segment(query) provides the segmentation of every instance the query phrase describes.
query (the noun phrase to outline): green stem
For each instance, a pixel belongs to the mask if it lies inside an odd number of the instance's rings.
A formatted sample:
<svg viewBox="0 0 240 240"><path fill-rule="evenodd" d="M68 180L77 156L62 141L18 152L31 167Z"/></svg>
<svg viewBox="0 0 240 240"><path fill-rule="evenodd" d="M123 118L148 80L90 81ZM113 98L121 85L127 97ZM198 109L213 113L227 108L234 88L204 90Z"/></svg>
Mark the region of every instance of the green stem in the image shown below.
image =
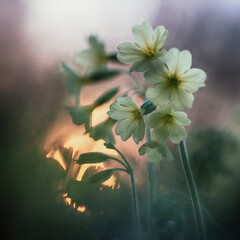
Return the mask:
<svg viewBox="0 0 240 240"><path fill-rule="evenodd" d="M114 168L110 170L117 171L123 171L129 174L131 173L127 170L122 168Z"/></svg>
<svg viewBox="0 0 240 240"><path fill-rule="evenodd" d="M128 166L123 162L119 159L114 157L111 157L111 159L119 163L123 166L128 170Z"/></svg>
<svg viewBox="0 0 240 240"><path fill-rule="evenodd" d="M148 169L149 187L149 210L150 214L152 214L153 204L157 197L158 192L157 175L156 167L156 163L152 163L148 162ZM147 129L147 141L151 141L151 133L150 129Z"/></svg>
<svg viewBox="0 0 240 240"><path fill-rule="evenodd" d="M137 193L136 185L135 181L134 172L132 168L129 163L125 157L121 152L121 151L117 149L114 145L111 145L111 148L118 152L122 159L124 160L125 164L123 163L121 163L125 165L126 169L119 169L119 170L127 172L130 176L132 189L132 200L133 214L133 218L135 226L139 236L138 239L141 239L141 224L140 220L139 207ZM115 161L117 159L116 157ZM121 162L119 159L118 160Z"/></svg>
<svg viewBox="0 0 240 240"><path fill-rule="evenodd" d="M132 170L131 166L130 165L125 157L121 152L122 151L118 150L114 145L113 148L117 151L124 161L126 165L126 167L128 170Z"/></svg>
<svg viewBox="0 0 240 240"><path fill-rule="evenodd" d="M139 236L140 238L141 236L141 227L140 218L139 209L137 193L136 185L135 180L133 169L132 171L131 169L130 176L132 188L132 198L133 212L133 216L137 232L138 232Z"/></svg>
<svg viewBox="0 0 240 240"><path fill-rule="evenodd" d="M124 70L120 70L122 74L124 74L128 75L131 79L132 81L133 79L133 81L136 85L137 87L139 84L138 80L135 76L135 75L129 72Z"/></svg>
<svg viewBox="0 0 240 240"><path fill-rule="evenodd" d="M179 145L179 150L180 152L182 165L184 170L185 176L192 201L195 218L198 235L199 240L206 240L206 234L204 221L202 213L201 206L198 193L194 179L191 169L189 160L186 146L185 142L181 141Z"/></svg>

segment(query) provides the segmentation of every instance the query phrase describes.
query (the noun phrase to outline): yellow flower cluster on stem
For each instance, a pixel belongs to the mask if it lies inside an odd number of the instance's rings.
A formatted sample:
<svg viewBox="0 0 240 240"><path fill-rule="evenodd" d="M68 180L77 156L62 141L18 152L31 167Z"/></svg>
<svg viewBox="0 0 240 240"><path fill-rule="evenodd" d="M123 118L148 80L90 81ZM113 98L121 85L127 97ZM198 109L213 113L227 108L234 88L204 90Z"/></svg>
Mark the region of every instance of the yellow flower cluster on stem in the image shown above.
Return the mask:
<svg viewBox="0 0 240 240"><path fill-rule="evenodd" d="M168 32L164 26L158 26L154 30L146 20L139 24L135 24L132 29L134 42L124 42L119 44L117 57L120 62L131 65L129 72L145 72L144 77L152 86L148 88L145 95L146 99L150 100L156 107L150 110L157 109L153 113L147 109L138 108L129 97L118 98L117 103L112 104L108 113L109 117L119 121L115 131L124 141L133 136L134 141L137 143L143 139L145 130L143 115L147 113L145 124L147 129L152 129L152 135L147 142L142 145L139 150L140 155L147 154L147 158L148 162L159 162L163 157L170 162L174 158L165 143L169 140L175 144L179 144L181 158L186 179L192 199L199 239L205 240L206 237L200 202L188 159L186 148L183 142L187 137L187 133L184 126L192 124L183 110L192 108L194 98L193 93L197 92L199 88L205 86L206 74L203 70L196 68L191 68L192 64L192 54L187 50L181 51L174 47L167 52L164 48L168 38ZM142 104L146 107L148 104Z"/></svg>

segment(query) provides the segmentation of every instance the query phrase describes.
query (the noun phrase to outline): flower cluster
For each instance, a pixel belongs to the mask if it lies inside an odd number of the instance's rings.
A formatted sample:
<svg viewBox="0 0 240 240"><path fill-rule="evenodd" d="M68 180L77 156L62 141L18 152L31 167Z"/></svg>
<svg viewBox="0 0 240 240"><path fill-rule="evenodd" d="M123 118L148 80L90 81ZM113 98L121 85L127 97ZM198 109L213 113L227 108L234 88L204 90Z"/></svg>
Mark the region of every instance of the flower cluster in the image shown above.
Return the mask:
<svg viewBox="0 0 240 240"><path fill-rule="evenodd" d="M168 32L164 26L157 26L154 31L151 26L146 20L139 24L135 24L132 29L134 42L123 42L118 45L118 53L117 57L120 62L127 64L131 64L130 71L145 72L144 77L152 86L148 88L145 94L146 99L151 100L151 111L141 108L139 109L133 101L127 97L121 97L117 99L117 102L112 104L108 113L109 117L119 121L115 130L116 134L120 135L123 141L128 140L132 135L136 144L144 138L145 126L152 130L152 139L140 147L139 151L140 155L147 153L147 161L154 162L160 161L164 156L168 161L172 160L172 156L166 144L168 138L172 143L177 144L186 139L187 135L184 126L192 124L183 110L192 108L194 99L193 94L201 87L205 87L206 74L203 70L196 68L191 68L192 62L192 58L191 53L187 50L180 51L176 48L172 48L167 52L164 48L168 38ZM144 123L144 115L147 115ZM150 112L155 109L155 112Z"/></svg>
<svg viewBox="0 0 240 240"><path fill-rule="evenodd" d="M165 48L168 38L168 30L163 26L158 26L154 29L147 21L143 21L139 24L133 25L132 29L133 41L123 42L117 45L118 54L108 54L105 50L104 44L95 36L88 37L89 48L81 51L77 54L76 62L78 65L85 66L86 73L80 77L64 63L63 68L68 75L67 84L71 93L73 94L76 100L76 107L68 107L69 112L72 117L74 124L79 125L85 124L86 130L94 140L103 139L108 142L114 142L114 137L111 131L112 126L117 122L115 133L120 136L123 141L127 140L132 136L136 144L143 140L146 128L148 129L148 142L142 145L139 150L140 155L147 154L148 161L153 162L160 161L163 157L168 161L172 160L172 156L166 144L169 139L173 144L177 144L186 139L187 133L184 127L191 123L183 109L192 109L194 98L193 94L201 87L205 87L206 74L203 70L196 68L191 68L192 62L192 54L187 50L180 51L176 47L167 51ZM147 86L152 85L148 88L144 86L143 95L146 101L139 107L127 96L117 98L116 102L113 102L108 113L109 119L93 128L90 123L91 114L94 108L112 99L116 93L116 89L105 94L101 97L92 105L83 108L79 102L82 85L93 82L104 80L115 76L123 72L117 69L108 69L107 65L108 61L117 61L120 63L131 65L129 71L143 72L142 73L144 83L141 85Z"/></svg>
<svg viewBox="0 0 240 240"><path fill-rule="evenodd" d="M119 43L117 53L107 53L104 44L97 37L93 36L88 37L89 48L78 52L73 69L63 62L62 67L67 76L66 83L69 90L75 101L75 105L66 107L75 125L84 126L85 133L96 141L104 139L106 148L113 150L118 153L117 157L103 153L95 152L81 154L75 163L80 165L102 163L108 160L112 160L121 165L121 168L111 168L93 174L80 181L70 180L67 186L68 196L72 198L74 204L79 204L83 192L87 192L90 186L97 186L110 178L115 171L123 171L129 174L132 186L133 213L135 224L140 233L141 227L138 210L137 193L134 176L134 172L126 157L115 146L115 138L112 129L116 122L115 133L120 136L122 141L126 141L132 137L136 145L143 140L146 132L147 139L138 149L139 155L147 155L146 159L149 163L149 213L151 213L158 193L154 163L160 162L163 158L169 162L175 160L168 146L168 142L179 145L182 163L188 185L194 187L189 189L193 200L193 205L200 239L205 239L204 221L201 212L201 207L198 195L188 162L188 158L184 141L187 137L185 126L192 124L184 110L192 108L194 98L193 93L197 92L199 88L205 86L206 74L202 69L192 68L192 54L187 50L180 51L176 48L172 48L167 51L165 48L169 35L164 26L158 26L154 29L147 21L143 21L139 24L135 24L132 28L133 41ZM95 100L92 104L85 106L80 102L82 89L86 85L115 77L121 74L127 74L134 82L134 87L125 91L125 95L119 96L120 87L110 89ZM111 101L107 119L97 125L92 124L93 111ZM139 94L144 101L139 108L129 96L129 91L133 94ZM130 64L129 73L118 67L111 68L110 62L117 64ZM75 71L77 67L82 71ZM113 101L118 94L117 100ZM147 221L151 223L151 218Z"/></svg>

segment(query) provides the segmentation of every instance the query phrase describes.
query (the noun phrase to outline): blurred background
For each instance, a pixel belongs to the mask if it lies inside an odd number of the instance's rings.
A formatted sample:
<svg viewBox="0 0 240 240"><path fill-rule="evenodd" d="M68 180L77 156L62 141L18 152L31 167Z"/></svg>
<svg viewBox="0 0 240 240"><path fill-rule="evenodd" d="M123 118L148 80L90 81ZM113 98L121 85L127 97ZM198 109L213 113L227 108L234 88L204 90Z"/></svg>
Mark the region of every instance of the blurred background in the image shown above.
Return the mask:
<svg viewBox="0 0 240 240"><path fill-rule="evenodd" d="M209 236L213 239L239 239L240 227L239 187L240 175L240 117L239 98L240 84L239 80L240 54L240 0L199 0L195 1L185 0L124 0L118 1L100 0L43 0L39 1L23 0L0 0L0 103L1 117L0 121L1 135L0 142L1 170L1 208L4 221L2 234L8 239L63 239L67 237L71 239L132 239L129 233L131 226L130 203L123 201L122 194L130 198L129 186L124 176L118 176L94 195L82 201L87 210L77 211L68 205L59 194L58 184L66 177L66 168L52 158L57 158L54 146L60 148L61 158L66 159L69 154L69 146L76 150L76 146L70 144L70 136L83 134L83 130L74 126L64 108L69 101L69 93L65 84L65 76L60 69L61 61L73 62L78 50L87 48L87 37L91 34L95 34L104 42L108 52L116 52L116 47L119 42L132 40L131 31L132 25L146 19L154 26L164 25L170 32L166 49L173 47L190 50L193 56L193 67L204 69L207 73L207 87L199 90L195 97L195 101L189 116L192 121L188 142L191 162L203 204L210 214L206 213ZM193 239L194 234L189 226L195 226L191 221L192 217L185 214L190 204L181 201L174 192L178 191L187 192L184 178L178 158L177 149L173 149L177 159L172 163L161 162L159 169L159 178L161 195L156 206L156 233L163 239ZM101 83L83 89L83 103L89 104L104 91L120 82L125 83L130 79L122 76L109 82ZM146 201L146 174L144 157L131 162L135 165L139 190L140 203ZM83 152L103 149L99 145L86 138L82 139L78 151ZM137 148L127 153L130 158L134 158ZM121 149L127 152L126 145L121 144ZM96 113L96 119L101 116ZM165 228L157 229L161 225ZM144 223L144 211L142 218Z"/></svg>

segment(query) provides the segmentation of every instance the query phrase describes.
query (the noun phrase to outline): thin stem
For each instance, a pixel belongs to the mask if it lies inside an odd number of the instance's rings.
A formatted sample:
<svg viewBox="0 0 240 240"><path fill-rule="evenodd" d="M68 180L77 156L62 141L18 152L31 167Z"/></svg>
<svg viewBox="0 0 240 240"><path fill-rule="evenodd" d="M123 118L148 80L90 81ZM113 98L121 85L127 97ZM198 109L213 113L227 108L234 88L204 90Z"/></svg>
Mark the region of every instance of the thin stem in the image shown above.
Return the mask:
<svg viewBox="0 0 240 240"><path fill-rule="evenodd" d="M128 75L138 87L139 84L138 79L131 73L127 71L123 70L121 70L121 73Z"/></svg>
<svg viewBox="0 0 240 240"><path fill-rule="evenodd" d="M136 228L139 235L140 238L141 236L140 237L141 232L141 227L140 218L139 209L137 193L136 185L135 180L134 173L132 170L130 174L132 189L132 199L133 211L133 215Z"/></svg>
<svg viewBox="0 0 240 240"><path fill-rule="evenodd" d="M133 218L135 225L137 231L139 236L139 239L141 239L141 224L140 220L139 207L137 193L136 185L135 181L134 172L132 168L129 163L125 157L121 152L121 151L117 149L114 145L110 146L117 151L122 158L126 164L126 168L128 169L120 169L122 168L118 169L122 171L124 170L130 175L132 190L132 200L133 214Z"/></svg>
<svg viewBox="0 0 240 240"><path fill-rule="evenodd" d="M123 162L119 159L114 157L111 157L112 160L114 160L119 163L127 169L128 169L128 166Z"/></svg>
<svg viewBox="0 0 240 240"><path fill-rule="evenodd" d="M124 161L126 165L128 170L132 171L132 169L129 163L125 157L121 152L122 151L118 150L113 144L113 148L117 151Z"/></svg>
<svg viewBox="0 0 240 240"><path fill-rule="evenodd" d="M185 176L190 194L192 201L195 218L198 235L199 240L206 240L206 234L204 221L202 213L201 206L198 193L194 179L191 169L189 160L186 146L185 142L181 141L179 145L179 149L181 158L182 165L184 170Z"/></svg>
<svg viewBox="0 0 240 240"><path fill-rule="evenodd" d="M110 170L117 171L123 171L129 174L131 174L128 170L121 168L114 168Z"/></svg>
<svg viewBox="0 0 240 240"><path fill-rule="evenodd" d="M148 169L149 187L149 194L150 210L149 210L151 215L152 211L153 204L156 199L158 191L157 179L156 164L157 163L152 163L148 162ZM147 141L151 141L151 131L148 127L147 132Z"/></svg>

